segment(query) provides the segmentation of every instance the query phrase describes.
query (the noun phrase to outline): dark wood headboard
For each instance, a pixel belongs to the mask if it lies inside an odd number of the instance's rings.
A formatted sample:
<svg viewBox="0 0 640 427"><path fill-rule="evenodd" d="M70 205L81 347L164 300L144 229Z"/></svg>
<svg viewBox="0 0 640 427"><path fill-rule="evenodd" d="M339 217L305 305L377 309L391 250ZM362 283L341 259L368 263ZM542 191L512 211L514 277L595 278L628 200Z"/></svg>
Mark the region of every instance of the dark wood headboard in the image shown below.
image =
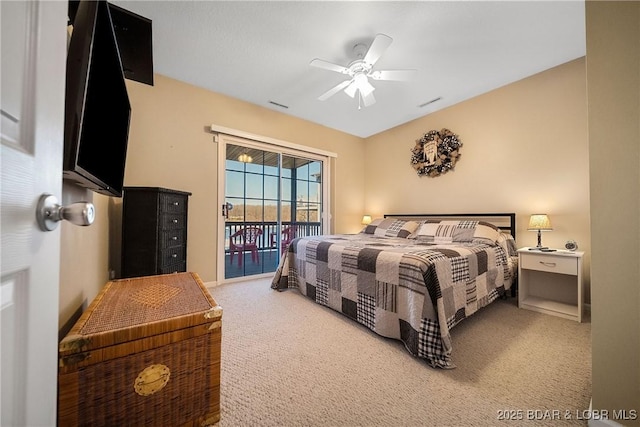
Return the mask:
<svg viewBox="0 0 640 427"><path fill-rule="evenodd" d="M516 239L516 222L515 213L465 213L463 214L385 214L384 218L397 218L416 221L427 220L467 220L484 221L493 224L502 230L507 231Z"/></svg>

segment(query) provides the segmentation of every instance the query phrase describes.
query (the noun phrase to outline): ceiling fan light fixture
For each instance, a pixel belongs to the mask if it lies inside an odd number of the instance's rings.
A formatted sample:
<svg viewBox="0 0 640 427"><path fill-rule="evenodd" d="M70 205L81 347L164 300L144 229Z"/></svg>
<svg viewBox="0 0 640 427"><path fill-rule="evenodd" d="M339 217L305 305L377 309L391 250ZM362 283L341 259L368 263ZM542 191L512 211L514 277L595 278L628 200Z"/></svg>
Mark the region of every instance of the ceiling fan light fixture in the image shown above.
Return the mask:
<svg viewBox="0 0 640 427"><path fill-rule="evenodd" d="M362 74L360 74L355 77L357 87L363 95L363 96L367 96L372 93L375 89L375 87L370 84L366 75Z"/></svg>
<svg viewBox="0 0 640 427"><path fill-rule="evenodd" d="M354 98L357 89L358 89L356 81L353 81L345 88L344 92L349 96L352 98Z"/></svg>
<svg viewBox="0 0 640 427"><path fill-rule="evenodd" d="M363 73L359 73L354 76L354 80L356 84L360 87L361 87L365 84L368 84L368 80L366 75Z"/></svg>
<svg viewBox="0 0 640 427"><path fill-rule="evenodd" d="M355 75L351 83L344 91L348 95L354 99L357 89L365 97L371 94L376 88L370 84L367 77L365 73L360 73Z"/></svg>
<svg viewBox="0 0 640 427"><path fill-rule="evenodd" d="M361 94L366 97L367 96L371 94L375 89L374 87L369 84L368 86L363 87L359 88Z"/></svg>

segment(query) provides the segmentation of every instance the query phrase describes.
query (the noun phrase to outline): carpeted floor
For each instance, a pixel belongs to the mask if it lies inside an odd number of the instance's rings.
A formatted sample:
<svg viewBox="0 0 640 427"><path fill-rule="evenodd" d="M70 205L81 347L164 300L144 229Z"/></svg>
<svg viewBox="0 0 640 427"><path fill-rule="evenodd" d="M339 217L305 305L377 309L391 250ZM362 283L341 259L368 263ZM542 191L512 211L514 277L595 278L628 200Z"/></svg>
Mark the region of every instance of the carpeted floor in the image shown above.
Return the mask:
<svg viewBox="0 0 640 427"><path fill-rule="evenodd" d="M433 369L424 362L411 356L400 342L381 337L342 315L315 303L293 290L280 292L270 289L268 278L210 288L212 295L223 308L221 395L221 420L217 426L408 426L587 425L582 412L588 409L591 396L591 327L589 318L583 323L518 309L516 299L498 300L452 330L453 360L458 368L451 370Z"/></svg>

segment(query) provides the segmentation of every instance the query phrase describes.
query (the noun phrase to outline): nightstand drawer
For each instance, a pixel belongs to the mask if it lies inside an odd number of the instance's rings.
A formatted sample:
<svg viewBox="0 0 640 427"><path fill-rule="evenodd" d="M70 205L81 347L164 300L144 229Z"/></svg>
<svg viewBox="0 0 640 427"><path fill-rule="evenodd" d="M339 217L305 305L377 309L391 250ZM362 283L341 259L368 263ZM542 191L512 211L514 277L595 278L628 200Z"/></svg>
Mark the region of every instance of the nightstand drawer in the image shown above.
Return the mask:
<svg viewBox="0 0 640 427"><path fill-rule="evenodd" d="M543 271L547 272L563 274L574 275L578 275L578 264L576 259L572 257L552 256L526 253L528 254L521 254L521 268L531 270Z"/></svg>

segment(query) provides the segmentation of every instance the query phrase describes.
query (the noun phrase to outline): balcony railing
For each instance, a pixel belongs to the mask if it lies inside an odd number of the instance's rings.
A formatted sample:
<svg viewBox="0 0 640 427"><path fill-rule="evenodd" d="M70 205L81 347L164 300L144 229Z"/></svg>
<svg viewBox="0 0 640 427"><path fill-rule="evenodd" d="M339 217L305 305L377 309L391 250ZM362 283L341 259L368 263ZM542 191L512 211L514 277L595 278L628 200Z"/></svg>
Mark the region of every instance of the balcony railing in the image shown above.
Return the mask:
<svg viewBox="0 0 640 427"><path fill-rule="evenodd" d="M277 247L278 237L278 226L277 222L225 222L225 253L229 253L229 237L236 232L245 227L258 227L263 231L258 243L258 249L262 251L274 249ZM321 222L282 222L282 229L291 226L296 226L296 232L295 237L315 236L321 234Z"/></svg>

